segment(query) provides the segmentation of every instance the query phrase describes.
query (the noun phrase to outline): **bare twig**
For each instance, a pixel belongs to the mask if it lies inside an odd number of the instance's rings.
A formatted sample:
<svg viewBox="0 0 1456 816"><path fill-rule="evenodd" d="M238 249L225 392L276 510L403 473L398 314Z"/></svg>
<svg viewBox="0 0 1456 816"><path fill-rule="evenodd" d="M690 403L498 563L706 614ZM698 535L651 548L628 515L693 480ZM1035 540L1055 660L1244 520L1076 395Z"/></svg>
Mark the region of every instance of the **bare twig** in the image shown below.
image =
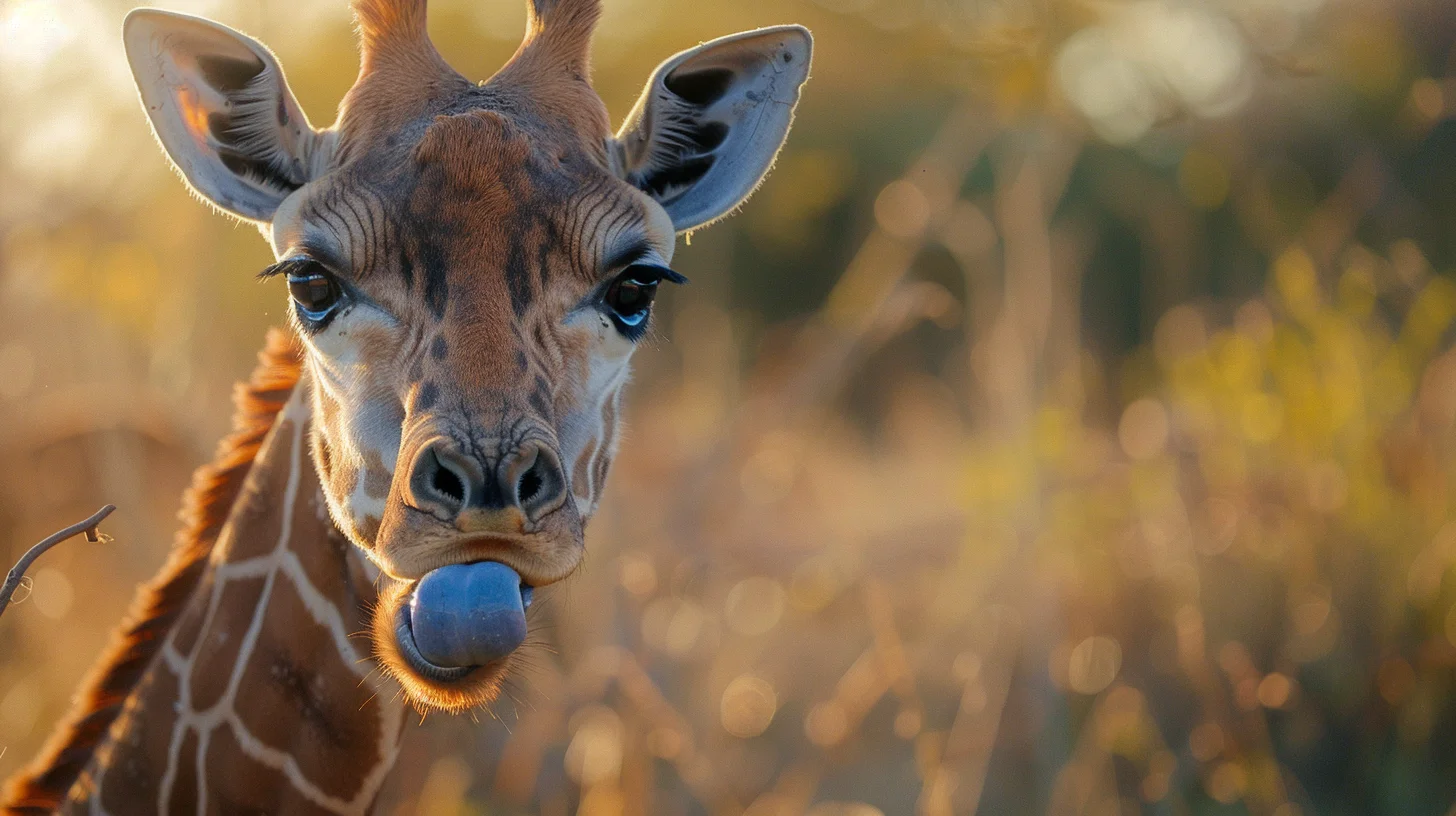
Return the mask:
<svg viewBox="0 0 1456 816"><path fill-rule="evenodd" d="M38 557L56 545L79 534L84 534L88 541L96 542L101 540L97 529L100 523L116 509L114 505L108 504L83 521L58 531L30 548L9 572L4 583L0 588L0 616L4 613L10 602L13 594L19 586L27 570Z"/></svg>

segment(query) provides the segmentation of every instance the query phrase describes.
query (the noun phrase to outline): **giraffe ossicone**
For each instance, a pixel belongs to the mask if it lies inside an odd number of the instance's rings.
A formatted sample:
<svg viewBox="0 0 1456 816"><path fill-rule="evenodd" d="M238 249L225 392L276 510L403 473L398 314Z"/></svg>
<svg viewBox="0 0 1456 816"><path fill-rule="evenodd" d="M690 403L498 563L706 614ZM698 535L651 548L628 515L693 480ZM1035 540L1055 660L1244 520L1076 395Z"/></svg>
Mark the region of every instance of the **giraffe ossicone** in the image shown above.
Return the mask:
<svg viewBox="0 0 1456 816"><path fill-rule="evenodd" d="M809 31L790 25L744 32L700 45L662 62L616 133L589 79L589 48L600 0L529 0L527 34L514 58L480 84L453 70L429 42L425 0L353 0L362 51L360 73L329 128L312 127L266 46L217 22L154 9L132 11L122 33L144 108L161 145L192 190L219 210L259 225L278 259L264 274L287 284L291 338L275 336L251 387L240 394L238 432L195 483L192 519L166 569L144 590L73 714L32 769L13 780L5 799L10 812L365 812L393 762L405 704L460 712L493 701L526 632L530 594L571 574L583 560L585 525L595 510L619 441L620 395L660 285L686 280L670 268L677 235L729 215L758 187L787 136L812 53Z"/></svg>

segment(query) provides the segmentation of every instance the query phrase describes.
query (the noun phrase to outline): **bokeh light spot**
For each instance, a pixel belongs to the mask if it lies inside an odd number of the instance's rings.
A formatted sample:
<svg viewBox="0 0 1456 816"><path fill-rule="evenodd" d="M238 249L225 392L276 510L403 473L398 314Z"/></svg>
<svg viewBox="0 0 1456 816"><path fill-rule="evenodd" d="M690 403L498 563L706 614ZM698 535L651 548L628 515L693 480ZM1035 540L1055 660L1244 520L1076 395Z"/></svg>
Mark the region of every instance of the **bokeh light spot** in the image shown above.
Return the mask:
<svg viewBox="0 0 1456 816"><path fill-rule="evenodd" d="M1239 800L1244 793L1247 783L1247 774L1239 764L1232 762L1223 762L1217 766L1207 780L1207 790L1212 797L1221 803L1227 805Z"/></svg>
<svg viewBox="0 0 1456 816"><path fill-rule="evenodd" d="M564 758L566 771L572 779L585 786L592 786L617 777L622 764L622 724L619 716L612 709L598 705L581 710L572 718L573 734Z"/></svg>
<svg viewBox="0 0 1456 816"><path fill-rule="evenodd" d="M1274 672L1265 676L1259 683L1257 690L1257 699L1262 706L1273 709L1283 708L1290 703L1294 687L1292 680L1286 675L1278 672Z"/></svg>
<svg viewBox="0 0 1456 816"><path fill-rule="evenodd" d="M874 204L875 218L881 229L897 238L908 240L919 237L929 225L931 213L930 202L925 193L912 182L902 179L892 182L882 189Z"/></svg>
<svg viewBox="0 0 1456 816"><path fill-rule="evenodd" d="M1067 679L1070 688L1075 692L1090 695L1099 693L1115 680L1121 667L1122 652L1117 640L1103 636L1093 636L1080 641L1070 652Z"/></svg>
<svg viewBox="0 0 1456 816"><path fill-rule="evenodd" d="M805 611L817 611L829 605L842 589L843 580L839 568L827 557L819 556L807 560L794 571L790 585L789 597L794 606Z"/></svg>
<svg viewBox="0 0 1456 816"><path fill-rule="evenodd" d="M720 719L724 729L733 735L742 738L750 738L762 734L772 722L778 706L777 695L772 685L762 678L751 674L744 674L734 679L723 692L720 703Z"/></svg>
<svg viewBox="0 0 1456 816"><path fill-rule="evenodd" d="M725 601L725 614L728 625L735 632L745 635L761 635L771 630L779 621L784 611L786 594L780 582L764 577L754 577L738 582L729 592Z"/></svg>
<svg viewBox="0 0 1456 816"><path fill-rule="evenodd" d="M692 602L668 598L659 598L647 606L642 615L642 629L645 640L658 649L677 656L685 656L696 646L706 622L702 608Z"/></svg>
<svg viewBox="0 0 1456 816"><path fill-rule="evenodd" d="M64 619L70 611L74 600L74 590L70 578L60 569L48 566L39 569L34 574L33 602L36 608L46 617L56 620Z"/></svg>
<svg viewBox="0 0 1456 816"><path fill-rule="evenodd" d="M1154 399L1141 399L1130 404L1125 410L1119 425L1118 436L1124 451L1132 458L1142 460L1155 458L1163 452L1168 441L1169 423L1167 413L1162 404Z"/></svg>
<svg viewBox="0 0 1456 816"><path fill-rule="evenodd" d="M1410 98L1413 109L1423 118L1433 122L1443 116L1446 108L1445 93L1441 83L1431 78L1427 77L1418 80L1411 85Z"/></svg>
<svg viewBox="0 0 1456 816"><path fill-rule="evenodd" d="M1193 756L1201 762L1209 762L1221 754L1225 746L1225 739L1222 728L1215 722L1204 722L1195 727L1190 733L1189 740L1189 749Z"/></svg>
<svg viewBox="0 0 1456 816"><path fill-rule="evenodd" d="M640 598L648 597L655 592L657 585L657 573L652 560L644 554L636 553L626 553L619 559L619 579L622 586L631 594Z"/></svg>

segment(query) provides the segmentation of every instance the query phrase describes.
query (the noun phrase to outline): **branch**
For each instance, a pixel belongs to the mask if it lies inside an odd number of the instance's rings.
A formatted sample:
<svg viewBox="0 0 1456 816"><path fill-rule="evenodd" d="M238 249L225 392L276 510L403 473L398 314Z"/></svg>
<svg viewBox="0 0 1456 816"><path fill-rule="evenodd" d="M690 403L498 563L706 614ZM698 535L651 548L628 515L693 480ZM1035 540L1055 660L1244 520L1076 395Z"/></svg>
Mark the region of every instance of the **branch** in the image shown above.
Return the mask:
<svg viewBox="0 0 1456 816"><path fill-rule="evenodd" d="M58 531L30 548L9 572L4 583L0 588L0 615L2 615L10 603L13 594L21 583L27 570L38 557L56 545L79 534L84 534L88 541L97 542L102 540L97 529L100 523L116 509L114 505L108 504L83 521Z"/></svg>

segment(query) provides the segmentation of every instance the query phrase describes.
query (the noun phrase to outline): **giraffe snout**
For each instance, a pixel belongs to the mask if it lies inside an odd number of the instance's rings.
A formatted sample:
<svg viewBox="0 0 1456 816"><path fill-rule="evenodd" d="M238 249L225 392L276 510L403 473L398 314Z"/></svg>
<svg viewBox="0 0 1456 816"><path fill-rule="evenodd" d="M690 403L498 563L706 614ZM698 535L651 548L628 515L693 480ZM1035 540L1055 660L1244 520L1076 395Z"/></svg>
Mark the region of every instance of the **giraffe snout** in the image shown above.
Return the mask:
<svg viewBox="0 0 1456 816"><path fill-rule="evenodd" d="M527 440L493 461L468 455L452 440L438 439L422 447L416 457L408 483L411 502L417 507L434 510L453 520L457 529L463 533L497 532L511 534L522 533L528 523L535 522L559 508L568 496L567 483L557 453L548 445L538 440Z"/></svg>

